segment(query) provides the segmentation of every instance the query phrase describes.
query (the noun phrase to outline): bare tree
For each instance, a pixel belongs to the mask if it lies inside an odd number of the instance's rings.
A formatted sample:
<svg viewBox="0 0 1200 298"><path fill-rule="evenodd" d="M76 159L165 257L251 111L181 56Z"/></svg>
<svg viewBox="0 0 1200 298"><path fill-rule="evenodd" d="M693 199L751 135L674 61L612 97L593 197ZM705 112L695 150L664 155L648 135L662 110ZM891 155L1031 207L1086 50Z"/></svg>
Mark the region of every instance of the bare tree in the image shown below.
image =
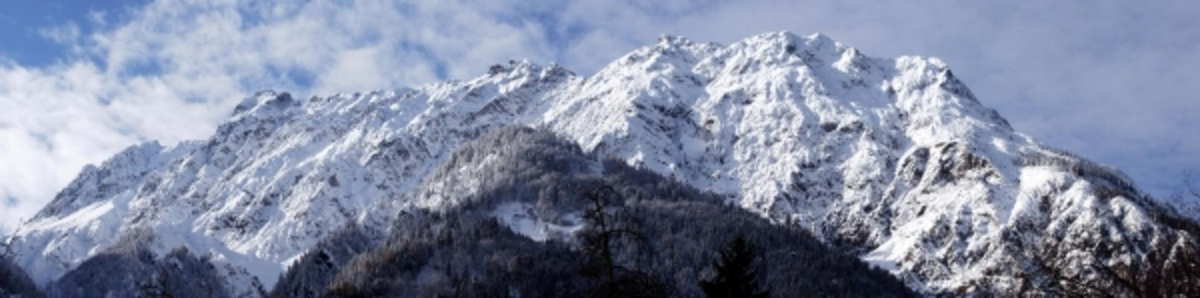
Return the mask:
<svg viewBox="0 0 1200 298"><path fill-rule="evenodd" d="M608 185L602 185L584 193L584 197L589 200L592 204L583 216L595 226L595 234L585 238L585 248L589 254L600 261L600 267L602 282L591 292L591 297L663 297L667 290L664 285L655 277L645 272L619 265L614 255L614 246L618 245L620 238L627 238L637 244L645 244L648 240L635 230L621 225L613 212L620 208L624 200L617 191Z"/></svg>
<svg viewBox="0 0 1200 298"><path fill-rule="evenodd" d="M1184 190L1191 199L1200 202L1200 191L1197 187L1193 182L1194 171L1185 171L1183 181L1185 190Z"/></svg>

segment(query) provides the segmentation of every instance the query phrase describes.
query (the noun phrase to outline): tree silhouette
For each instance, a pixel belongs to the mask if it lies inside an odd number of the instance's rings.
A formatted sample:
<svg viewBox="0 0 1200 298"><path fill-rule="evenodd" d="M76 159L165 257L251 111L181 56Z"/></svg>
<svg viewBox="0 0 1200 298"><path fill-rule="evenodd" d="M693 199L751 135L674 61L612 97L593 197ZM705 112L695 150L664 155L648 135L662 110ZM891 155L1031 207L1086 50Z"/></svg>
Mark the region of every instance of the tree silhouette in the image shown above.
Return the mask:
<svg viewBox="0 0 1200 298"><path fill-rule="evenodd" d="M720 252L720 261L713 264L717 274L712 280L705 280L700 282L700 286L707 297L768 297L770 292L759 290L757 283L757 275L751 267L752 263L757 257L757 252L743 236L739 236Z"/></svg>
<svg viewBox="0 0 1200 298"><path fill-rule="evenodd" d="M628 238L633 240L637 243L645 243L646 239L641 234L630 228L620 226L612 215L610 209L619 208L622 199L617 191L608 185L602 185L584 193L584 197L590 201L592 205L585 213L584 217L595 227L595 233L584 236L584 247L587 253L598 263L591 269L599 271L601 282L592 290L591 297L665 297L668 290L664 284L654 276L648 273L622 266L617 262L614 253L614 248L619 248L619 238Z"/></svg>

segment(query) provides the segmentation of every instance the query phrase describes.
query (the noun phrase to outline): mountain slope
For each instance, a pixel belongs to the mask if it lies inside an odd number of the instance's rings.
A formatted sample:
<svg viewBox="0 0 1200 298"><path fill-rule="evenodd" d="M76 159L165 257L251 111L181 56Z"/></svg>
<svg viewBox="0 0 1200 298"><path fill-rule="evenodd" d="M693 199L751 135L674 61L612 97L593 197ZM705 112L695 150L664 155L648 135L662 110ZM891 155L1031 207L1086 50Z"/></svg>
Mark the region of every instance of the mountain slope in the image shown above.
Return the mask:
<svg viewBox="0 0 1200 298"><path fill-rule="evenodd" d="M177 248L159 259L145 246L155 235L142 232L135 232L125 236L116 244L84 262L47 287L48 296L55 297L156 297L160 296L183 297L226 297L229 290L217 273L217 268L205 258L193 256L187 248Z"/></svg>
<svg viewBox="0 0 1200 298"><path fill-rule="evenodd" d="M43 297L42 293L38 291L36 284L27 276L23 269L14 264L5 256L0 256L0 297Z"/></svg>
<svg viewBox="0 0 1200 298"><path fill-rule="evenodd" d="M291 274L279 284L327 285L325 294L403 297L449 293L471 297L506 292L515 297L587 296L604 278L597 273L594 251L600 228L588 213L597 210L587 194L606 184L613 187L606 197L606 227L630 232L610 247L620 268L638 271L662 286L661 296L688 297L702 296L697 283L711 274L710 263L717 258L717 249L737 235L743 235L759 247L763 257L755 267L764 285L780 296L911 296L902 283L880 270L872 270L856 258L831 250L799 227L774 225L757 215L722 203L720 199L645 171L632 169L620 162L596 163L570 142L561 141L551 134L526 128L500 128L460 147L448 161L439 166L434 179L427 180L417 193L443 197L458 202L448 208L409 210L395 225L386 241L346 263L337 253L348 241L326 242L313 249L292 271L311 272L336 268L337 275L316 283L323 274L306 275ZM441 191L458 181L482 181L473 192ZM295 292L289 287L273 292L282 296L314 296L317 292Z"/></svg>
<svg viewBox="0 0 1200 298"><path fill-rule="evenodd" d="M994 110L984 107L940 59L919 57L872 58L821 35L802 37L783 32L759 35L727 46L669 37L624 56L590 77L580 77L556 65L542 67L523 61L494 66L482 77L395 91L296 100L286 93L264 92L244 101L210 139L163 147L153 143L131 148L98 167L89 167L21 230L16 261L41 285L53 281L134 230L148 230L158 236L151 249L160 256L181 245L208 256L240 293L252 293L258 284L271 289L286 266L331 233L349 223L383 228L404 210L449 208L485 181L463 179L431 188L444 178L435 171L460 145L497 128L516 124L548 130L576 143L593 156L618 160L720 196L779 224L801 226L823 241L892 271L915 289L928 293L1149 293L1193 293L1199 272L1195 223L1178 217L1136 189L1120 172L1044 146L1015 131Z"/></svg>

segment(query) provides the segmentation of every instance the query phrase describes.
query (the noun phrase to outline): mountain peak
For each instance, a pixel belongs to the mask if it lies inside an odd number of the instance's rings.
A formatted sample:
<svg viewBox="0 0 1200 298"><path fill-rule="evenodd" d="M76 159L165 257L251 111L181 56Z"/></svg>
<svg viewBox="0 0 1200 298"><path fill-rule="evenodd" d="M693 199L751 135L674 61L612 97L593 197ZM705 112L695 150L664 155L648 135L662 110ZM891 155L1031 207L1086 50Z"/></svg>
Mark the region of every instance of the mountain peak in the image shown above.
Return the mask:
<svg viewBox="0 0 1200 298"><path fill-rule="evenodd" d="M233 114L235 117L240 115L257 113L264 112L276 111L299 105L299 102L292 98L291 94L287 92L277 92L270 90L258 91L255 95L245 99L235 107Z"/></svg>
<svg viewBox="0 0 1200 298"><path fill-rule="evenodd" d="M676 35L665 34L658 36L657 43L657 47L668 48L672 48L681 47L693 44L693 42L685 37Z"/></svg>

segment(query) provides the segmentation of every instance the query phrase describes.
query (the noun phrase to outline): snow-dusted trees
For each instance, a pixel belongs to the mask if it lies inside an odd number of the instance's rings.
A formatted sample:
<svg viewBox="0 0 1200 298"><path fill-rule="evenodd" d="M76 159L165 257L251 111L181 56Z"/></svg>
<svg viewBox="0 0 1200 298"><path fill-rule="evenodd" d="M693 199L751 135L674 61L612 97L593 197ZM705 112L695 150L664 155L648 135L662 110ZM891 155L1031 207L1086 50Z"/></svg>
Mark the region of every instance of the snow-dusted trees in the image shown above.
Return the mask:
<svg viewBox="0 0 1200 298"><path fill-rule="evenodd" d="M367 231L355 224L348 225L322 240L291 266L279 280L271 292L271 297L313 297L323 292L326 286L336 275L342 266L349 262L351 258L367 250L373 245L370 235L372 231Z"/></svg>
<svg viewBox="0 0 1200 298"><path fill-rule="evenodd" d="M147 231L133 231L100 254L81 263L78 267L47 286L47 295L54 297L228 297L228 290L225 283L217 273L217 269L206 256L195 256L186 248L180 247L160 257L151 252L148 245L154 238Z"/></svg>
<svg viewBox="0 0 1200 298"><path fill-rule="evenodd" d="M437 191L419 192L423 195L451 196L459 205L436 211L413 209L398 215L390 235L346 263L302 261L293 266L278 284L293 284L297 280L317 281L300 272L322 272L309 267L331 266L337 272L320 293L325 296L381 296L404 297L431 296L571 297L640 295L690 297L703 296L699 281L716 275L709 265L732 235L742 235L762 249L759 256L768 261L758 273L762 286L771 288L774 295L789 297L807 293L826 296L911 296L906 286L884 271L869 268L855 257L832 251L799 227L774 225L756 214L726 204L720 197L701 192L645 170L632 168L619 161L596 162L572 144L560 141L551 134L523 128L497 130L460 149L436 174ZM583 218L583 226L565 238L533 239L495 214L498 206L516 202L532 208L527 215L547 222L573 215ZM309 254L318 259L321 251L329 252L328 245L320 245ZM278 292L274 295L310 296L311 292ZM446 185L447 180L458 184L458 188ZM442 192L454 188L463 192Z"/></svg>
<svg viewBox="0 0 1200 298"><path fill-rule="evenodd" d="M370 251L361 254L345 265L327 287L322 295L341 297L418 297L441 296L475 297L500 296L540 297L584 297L589 283L577 273L582 270L579 256L562 243L537 243L513 232L493 219L474 209L437 214L420 215L401 224L389 239ZM302 263L297 266L311 266L315 263Z"/></svg>

